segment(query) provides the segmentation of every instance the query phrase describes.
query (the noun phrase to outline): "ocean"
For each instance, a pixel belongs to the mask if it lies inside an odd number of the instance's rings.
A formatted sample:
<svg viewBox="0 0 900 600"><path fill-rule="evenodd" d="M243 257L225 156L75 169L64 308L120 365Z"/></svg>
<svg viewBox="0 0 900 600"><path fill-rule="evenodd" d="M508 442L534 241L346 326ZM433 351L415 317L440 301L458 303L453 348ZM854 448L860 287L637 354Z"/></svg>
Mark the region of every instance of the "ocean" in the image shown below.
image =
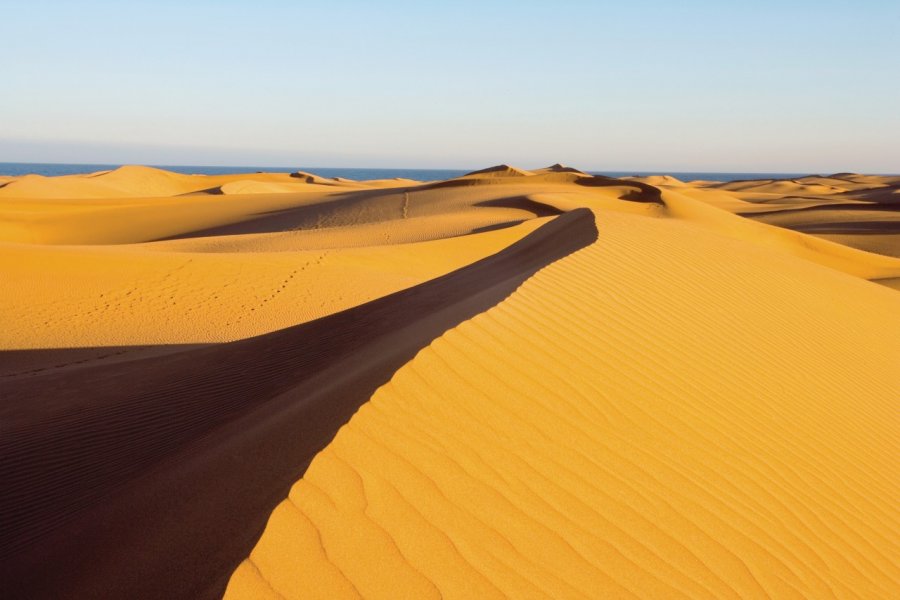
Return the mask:
<svg viewBox="0 0 900 600"><path fill-rule="evenodd" d="M266 172L291 172L299 170L309 172L326 177L340 177L356 180L399 178L407 178L422 181L444 180L465 174L474 169L422 169L384 168L333 168L327 167L217 166L151 165L159 168L181 173L214 175L219 174ZM615 177L657 175L669 175L684 181L698 180L727 181L750 179L784 179L802 177L809 173L701 172L590 171L590 173ZM108 164L19 163L0 163L0 176L19 176L29 174L37 174L47 176L57 176L115 169L122 165Z"/></svg>

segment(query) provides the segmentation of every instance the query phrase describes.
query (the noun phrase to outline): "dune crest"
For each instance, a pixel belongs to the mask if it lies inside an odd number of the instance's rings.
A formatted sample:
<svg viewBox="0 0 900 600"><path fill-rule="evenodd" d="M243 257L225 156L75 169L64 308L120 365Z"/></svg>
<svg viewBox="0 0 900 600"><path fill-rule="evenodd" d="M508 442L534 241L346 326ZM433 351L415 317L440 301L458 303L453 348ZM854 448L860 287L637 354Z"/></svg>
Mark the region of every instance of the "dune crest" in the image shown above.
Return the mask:
<svg viewBox="0 0 900 600"><path fill-rule="evenodd" d="M539 227L490 256L442 276L327 317L259 336L224 344L166 348L138 348L135 355L93 361L82 349L70 365L59 365L60 351L49 351L51 362L19 374L2 374L5 401L0 404L0 457L16 468L0 469L0 575L6 592L15 597L181 597L194 599L220 597L231 569L249 551L274 503L361 403L419 349L453 325L496 304L538 269L596 240L597 231L591 212L581 209L542 222ZM45 352L31 352L31 362L39 361ZM59 566L50 573L39 567L48 564ZM166 550L146 553L147 546ZM189 571L173 566L191 564Z"/></svg>
<svg viewBox="0 0 900 600"><path fill-rule="evenodd" d="M506 164L502 164L470 172L462 176L463 178L474 177L522 177L532 175L534 174L532 172L521 169Z"/></svg>
<svg viewBox="0 0 900 600"><path fill-rule="evenodd" d="M550 166L533 171L536 173L573 173L586 176L589 176L589 174L576 168L567 166L560 163L556 163Z"/></svg>
<svg viewBox="0 0 900 600"><path fill-rule="evenodd" d="M276 509L257 547L232 576L225 598L574 597L890 597L898 588L900 569L892 559L898 530L895 518L897 434L894 397L898 299L896 293L798 259L715 233L685 221L598 211L599 241L537 273L506 301L443 335L397 372L345 426ZM866 307L866 318L849 321L843 304ZM753 336L738 333L752 324Z"/></svg>
<svg viewBox="0 0 900 600"><path fill-rule="evenodd" d="M654 186L661 186L684 187L688 185L677 178L669 175L652 175L654 176L637 177L639 176L625 177L623 179L642 182Z"/></svg>
<svg viewBox="0 0 900 600"><path fill-rule="evenodd" d="M312 183L322 185L333 185L337 180L319 176L314 174L301 171L297 171L290 174L291 177L307 183ZM348 183L352 180L346 180L337 183Z"/></svg>

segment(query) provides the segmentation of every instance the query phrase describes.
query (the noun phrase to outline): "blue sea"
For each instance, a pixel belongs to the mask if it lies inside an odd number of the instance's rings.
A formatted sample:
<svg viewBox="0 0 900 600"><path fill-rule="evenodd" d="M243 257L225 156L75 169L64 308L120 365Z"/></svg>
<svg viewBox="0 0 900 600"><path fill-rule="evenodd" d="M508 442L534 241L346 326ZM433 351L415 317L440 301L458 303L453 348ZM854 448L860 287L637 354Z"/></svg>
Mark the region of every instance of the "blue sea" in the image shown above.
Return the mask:
<svg viewBox="0 0 900 600"><path fill-rule="evenodd" d="M325 177L340 177L356 180L399 178L406 178L422 181L444 180L462 175L475 169L433 169L373 168L291 167L261 166L196 166L174 165L151 165L159 168L181 173L214 175L219 174L266 172L291 172L299 170L313 173ZM741 172L686 172L608 171L591 171L592 174L616 177L658 175L670 175L684 181L698 180L727 181L750 179L778 179L802 177L809 173L763 173ZM110 164L17 163L0 163L0 176L18 176L28 174L37 174L47 176L57 176L115 169L122 165Z"/></svg>

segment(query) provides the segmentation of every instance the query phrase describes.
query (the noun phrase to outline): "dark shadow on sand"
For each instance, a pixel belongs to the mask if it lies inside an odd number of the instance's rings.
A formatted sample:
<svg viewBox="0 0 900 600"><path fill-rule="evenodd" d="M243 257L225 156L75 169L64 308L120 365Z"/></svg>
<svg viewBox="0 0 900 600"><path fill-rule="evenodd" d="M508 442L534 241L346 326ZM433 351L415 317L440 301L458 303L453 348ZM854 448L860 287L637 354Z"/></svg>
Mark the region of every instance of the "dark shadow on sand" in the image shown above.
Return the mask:
<svg viewBox="0 0 900 600"><path fill-rule="evenodd" d="M253 338L173 352L158 348L139 358L110 363L84 363L4 380L0 411L0 580L5 598L80 598L200 599L220 597L233 570L254 546L271 512L316 455L369 396L417 352L449 328L497 304L541 268L597 240L597 231L591 211L580 209L559 216L498 253L434 280L328 317ZM98 352L87 348L77 361ZM31 364L41 363L40 356L31 355ZM60 360L48 354L48 363Z"/></svg>

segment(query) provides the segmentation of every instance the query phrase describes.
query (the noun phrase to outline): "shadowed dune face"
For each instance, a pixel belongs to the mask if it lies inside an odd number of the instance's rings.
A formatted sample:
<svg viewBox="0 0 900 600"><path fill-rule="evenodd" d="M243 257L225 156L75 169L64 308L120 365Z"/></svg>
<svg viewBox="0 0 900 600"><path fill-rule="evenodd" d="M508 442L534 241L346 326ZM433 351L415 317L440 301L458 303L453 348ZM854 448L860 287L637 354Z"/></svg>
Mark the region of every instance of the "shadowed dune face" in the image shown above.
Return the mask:
<svg viewBox="0 0 900 600"><path fill-rule="evenodd" d="M534 171L536 173L573 173L581 175L588 176L588 174L580 170L573 167L566 166L559 163L557 163L548 167Z"/></svg>
<svg viewBox="0 0 900 600"><path fill-rule="evenodd" d="M794 209L784 209L767 212L757 212L752 214L753 218L761 222L815 235L864 250L896 257L900 257L900 207L894 203L884 204L873 202L860 202L849 204L831 204L817 205Z"/></svg>
<svg viewBox="0 0 900 600"><path fill-rule="evenodd" d="M147 349L138 360L44 373L36 370L8 379L0 412L0 453L7 467L0 472L0 531L3 535L2 573L13 592L61 597L217 597L231 568L249 551L271 507L356 407L421 347L449 327L495 304L541 266L593 241L597 234L591 213L583 210L564 214L492 256L427 283L308 324L233 343L162 353ZM122 571L119 561L140 554L147 543L168 545L166 554L148 556ZM195 489L171 515L167 499L188 484ZM257 457L241 468L232 461L234 451ZM39 569L47 563L66 564L50 576ZM108 568L71 559L75 556L107 564ZM68 587L76 572L81 582L76 590ZM189 574L169 567L193 565ZM254 433L241 441L243 428ZM221 489L232 490L222 499Z"/></svg>
<svg viewBox="0 0 900 600"><path fill-rule="evenodd" d="M0 180L0 481L0 579L12 597L97 598L192 598L233 597L611 597L890 596L900 578L890 559L897 518L891 503L897 492L889 458L897 453L892 391L897 388L895 331L900 273L896 203L899 178L845 174L780 181L683 182L667 177L613 179L559 165L528 171L503 164L443 182L336 180L298 172L191 177L142 167L60 178L23 177Z"/></svg>
<svg viewBox="0 0 900 600"><path fill-rule="evenodd" d="M524 170L504 164L474 171L462 176L462 179L489 179L497 177L520 177L533 175L532 172Z"/></svg>
<svg viewBox="0 0 900 600"><path fill-rule="evenodd" d="M900 223L897 218L900 195L900 177L838 174L825 177L813 176L792 180L773 180L686 184L668 181L664 178L639 178L643 182L703 201L715 206L761 222L809 234L865 251L896 257L900 251Z"/></svg>

